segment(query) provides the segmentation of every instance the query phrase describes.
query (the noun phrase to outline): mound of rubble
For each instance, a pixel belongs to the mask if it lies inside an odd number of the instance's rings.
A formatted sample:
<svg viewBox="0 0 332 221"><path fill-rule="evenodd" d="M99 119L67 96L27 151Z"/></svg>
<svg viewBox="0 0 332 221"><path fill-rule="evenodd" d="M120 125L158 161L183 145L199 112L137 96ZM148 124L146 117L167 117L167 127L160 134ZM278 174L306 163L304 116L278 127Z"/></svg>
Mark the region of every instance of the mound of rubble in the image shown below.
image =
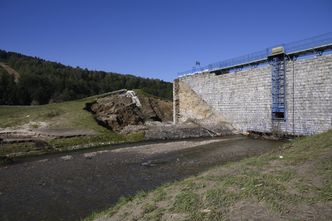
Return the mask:
<svg viewBox="0 0 332 221"><path fill-rule="evenodd" d="M116 132L121 132L123 128L129 125L143 125L147 122L168 122L172 120L172 102L164 100L142 93L137 94L133 91L124 89L118 91L112 92L102 97L100 97L92 103L86 103L86 109L94 114L94 116L98 123Z"/></svg>

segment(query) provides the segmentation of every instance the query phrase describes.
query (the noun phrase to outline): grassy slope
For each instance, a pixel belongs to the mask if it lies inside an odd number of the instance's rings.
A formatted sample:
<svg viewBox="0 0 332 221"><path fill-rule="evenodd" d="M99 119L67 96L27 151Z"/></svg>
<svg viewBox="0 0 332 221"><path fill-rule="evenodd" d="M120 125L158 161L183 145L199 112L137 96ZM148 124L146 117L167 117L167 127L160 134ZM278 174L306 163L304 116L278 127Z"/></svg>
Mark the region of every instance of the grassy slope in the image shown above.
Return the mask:
<svg viewBox="0 0 332 221"><path fill-rule="evenodd" d="M99 126L95 124L93 119L89 113L83 110L86 101L90 99L83 99L81 100L60 103L56 103L47 105L33 106L0 106L0 127L12 127L21 125L30 121L45 121L51 123L50 126L52 128L84 128L86 127L94 129L100 130Z"/></svg>
<svg viewBox="0 0 332 221"><path fill-rule="evenodd" d="M88 129L96 131L99 135L93 136L72 138L58 139L50 141L49 142L55 149L60 151L70 149L75 145L88 144L99 144L105 142L109 143L130 142L142 140L143 138L142 134L136 134L128 136L122 136L111 131L97 124L93 117L89 112L84 110L85 103L91 101L96 98L96 96L74 101L36 106L0 106L0 128L15 127L31 122L47 122L50 128L65 128ZM34 149L32 144L26 143L22 144L16 144L4 145L4 147L0 149L0 156L3 155L15 152L23 151L30 152Z"/></svg>
<svg viewBox="0 0 332 221"><path fill-rule="evenodd" d="M26 106L0 106L0 128L11 127L19 126L30 122L31 121L37 122L42 121L49 123L49 128L76 128L91 129L101 133L107 133L110 131L97 124L90 113L84 110L85 104L92 101L102 95L98 95L78 100L65 102L61 103L55 103L46 105ZM138 89L134 91L141 96L152 97L164 100L168 100L167 99L156 97Z"/></svg>
<svg viewBox="0 0 332 221"><path fill-rule="evenodd" d="M140 193L133 198L129 199L122 198L114 207L103 212L92 215L85 220L194 220L253 220L257 219L266 220L331 220L332 196L332 131L311 137L299 138L283 146L277 151L257 157L251 158L210 169L202 174L177 182L165 185L149 193Z"/></svg>

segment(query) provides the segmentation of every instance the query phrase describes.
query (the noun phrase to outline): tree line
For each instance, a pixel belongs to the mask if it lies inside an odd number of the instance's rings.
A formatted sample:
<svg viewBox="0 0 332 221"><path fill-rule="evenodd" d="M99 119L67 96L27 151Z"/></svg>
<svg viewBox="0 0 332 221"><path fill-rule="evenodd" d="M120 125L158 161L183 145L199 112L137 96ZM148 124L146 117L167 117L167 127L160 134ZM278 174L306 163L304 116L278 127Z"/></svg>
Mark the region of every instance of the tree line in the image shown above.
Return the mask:
<svg viewBox="0 0 332 221"><path fill-rule="evenodd" d="M0 104L4 105L20 105L43 104L73 100L104 93L125 88L128 89L141 89L150 94L168 99L172 99L172 84L158 79L153 79L145 78L129 75L99 71L92 71L78 67L74 67L66 66L60 63L47 61L36 57L27 56L17 53L0 50L0 61L8 65L20 74L19 80L15 82L14 76L9 75L5 69L0 66Z"/></svg>

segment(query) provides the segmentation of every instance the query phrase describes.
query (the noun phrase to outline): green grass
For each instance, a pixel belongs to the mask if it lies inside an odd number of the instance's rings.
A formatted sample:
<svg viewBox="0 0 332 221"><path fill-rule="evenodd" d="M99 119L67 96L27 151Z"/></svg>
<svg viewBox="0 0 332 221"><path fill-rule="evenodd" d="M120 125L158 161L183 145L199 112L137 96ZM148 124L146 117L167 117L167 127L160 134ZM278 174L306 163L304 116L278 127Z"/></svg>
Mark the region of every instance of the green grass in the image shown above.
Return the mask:
<svg viewBox="0 0 332 221"><path fill-rule="evenodd" d="M167 194L163 189L157 189L154 195L154 202L160 202L160 201L164 200Z"/></svg>
<svg viewBox="0 0 332 221"><path fill-rule="evenodd" d="M31 152L36 151L36 149L35 144L30 142L25 142L27 143L18 143L14 145L12 144L3 144L0 149L0 156L3 156L9 153L13 153L13 152L17 153L22 152L27 152L27 153Z"/></svg>
<svg viewBox="0 0 332 221"><path fill-rule="evenodd" d="M127 218L124 220L161 220L169 215L173 214L175 218L167 218L171 220L229 220L232 212L240 210L234 214L244 212L248 219L258 211L267 211L264 218L268 220L272 217L277 217L284 220L305 220L309 218L301 206L305 205L313 210L318 203L327 210L321 210L318 214L329 215L329 206L332 200L332 130L322 134L297 139L280 147L277 151L260 156L246 159L213 168L199 175L159 187L155 190L136 197L128 198L125 202L121 201L113 207L106 212L99 214L94 214L93 220L98 217L102 217L106 220L113 220L113 216ZM248 202L258 208L253 211L240 211L247 209L237 206L242 202ZM140 215L133 216L133 208L139 208ZM313 181L320 179L319 185Z"/></svg>
<svg viewBox="0 0 332 221"><path fill-rule="evenodd" d="M180 192L180 193L176 195L173 209L178 212L188 212L193 213L199 206L200 202L199 197L197 194L190 190L185 190L187 191Z"/></svg>
<svg viewBox="0 0 332 221"><path fill-rule="evenodd" d="M50 123L50 128L84 128L93 129L101 132L105 132L104 128L99 126L94 120L91 114L83 109L86 103L93 100L90 98L60 103L56 103L44 105L32 106L0 106L0 126L1 128L18 126L27 123L31 121L44 121Z"/></svg>

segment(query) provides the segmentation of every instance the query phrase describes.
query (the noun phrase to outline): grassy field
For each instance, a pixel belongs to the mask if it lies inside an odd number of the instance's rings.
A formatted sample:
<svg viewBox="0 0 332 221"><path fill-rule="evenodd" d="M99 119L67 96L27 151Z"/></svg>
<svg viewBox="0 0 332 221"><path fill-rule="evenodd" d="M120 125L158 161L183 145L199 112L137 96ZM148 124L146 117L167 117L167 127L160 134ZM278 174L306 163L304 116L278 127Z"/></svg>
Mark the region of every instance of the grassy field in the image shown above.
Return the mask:
<svg viewBox="0 0 332 221"><path fill-rule="evenodd" d="M93 129L100 132L105 132L104 128L99 126L94 120L91 114L83 109L85 107L85 103L93 100L93 98L86 98L84 99L60 103L55 103L46 105L28 106L0 106L0 128L18 126L27 123L31 121L36 121L34 122L43 121L48 122L51 128L86 128Z"/></svg>
<svg viewBox="0 0 332 221"><path fill-rule="evenodd" d="M104 127L100 126L94 119L91 113L85 110L84 109L86 103L94 100L98 96L95 96L79 100L60 103L55 103L46 105L30 106L0 106L0 128L17 127L27 124L38 127L41 122L46 123L48 128L65 128L86 129L95 131L98 135L92 136L67 138L50 140L46 143L52 148L45 148L36 150L34 143L28 143L2 144L2 148L0 148L0 156L2 156L13 153L23 153L23 155L29 155L42 154L48 152L71 150L81 145L90 147L95 145L99 146L105 144L105 145L115 143L139 141L143 139L143 134L135 134L127 136L123 136L112 132Z"/></svg>
<svg viewBox="0 0 332 221"><path fill-rule="evenodd" d="M141 192L132 198L121 198L115 206L102 212L93 214L84 221L99 220L107 221L118 220L143 220L147 221L168 220L172 221L179 220L197 221L206 220L315 220L332 220L332 130L323 134L297 139L281 147L277 151L257 157L248 158L239 162L235 162L213 168L197 176L188 178L184 180L162 186L151 192Z"/></svg>

